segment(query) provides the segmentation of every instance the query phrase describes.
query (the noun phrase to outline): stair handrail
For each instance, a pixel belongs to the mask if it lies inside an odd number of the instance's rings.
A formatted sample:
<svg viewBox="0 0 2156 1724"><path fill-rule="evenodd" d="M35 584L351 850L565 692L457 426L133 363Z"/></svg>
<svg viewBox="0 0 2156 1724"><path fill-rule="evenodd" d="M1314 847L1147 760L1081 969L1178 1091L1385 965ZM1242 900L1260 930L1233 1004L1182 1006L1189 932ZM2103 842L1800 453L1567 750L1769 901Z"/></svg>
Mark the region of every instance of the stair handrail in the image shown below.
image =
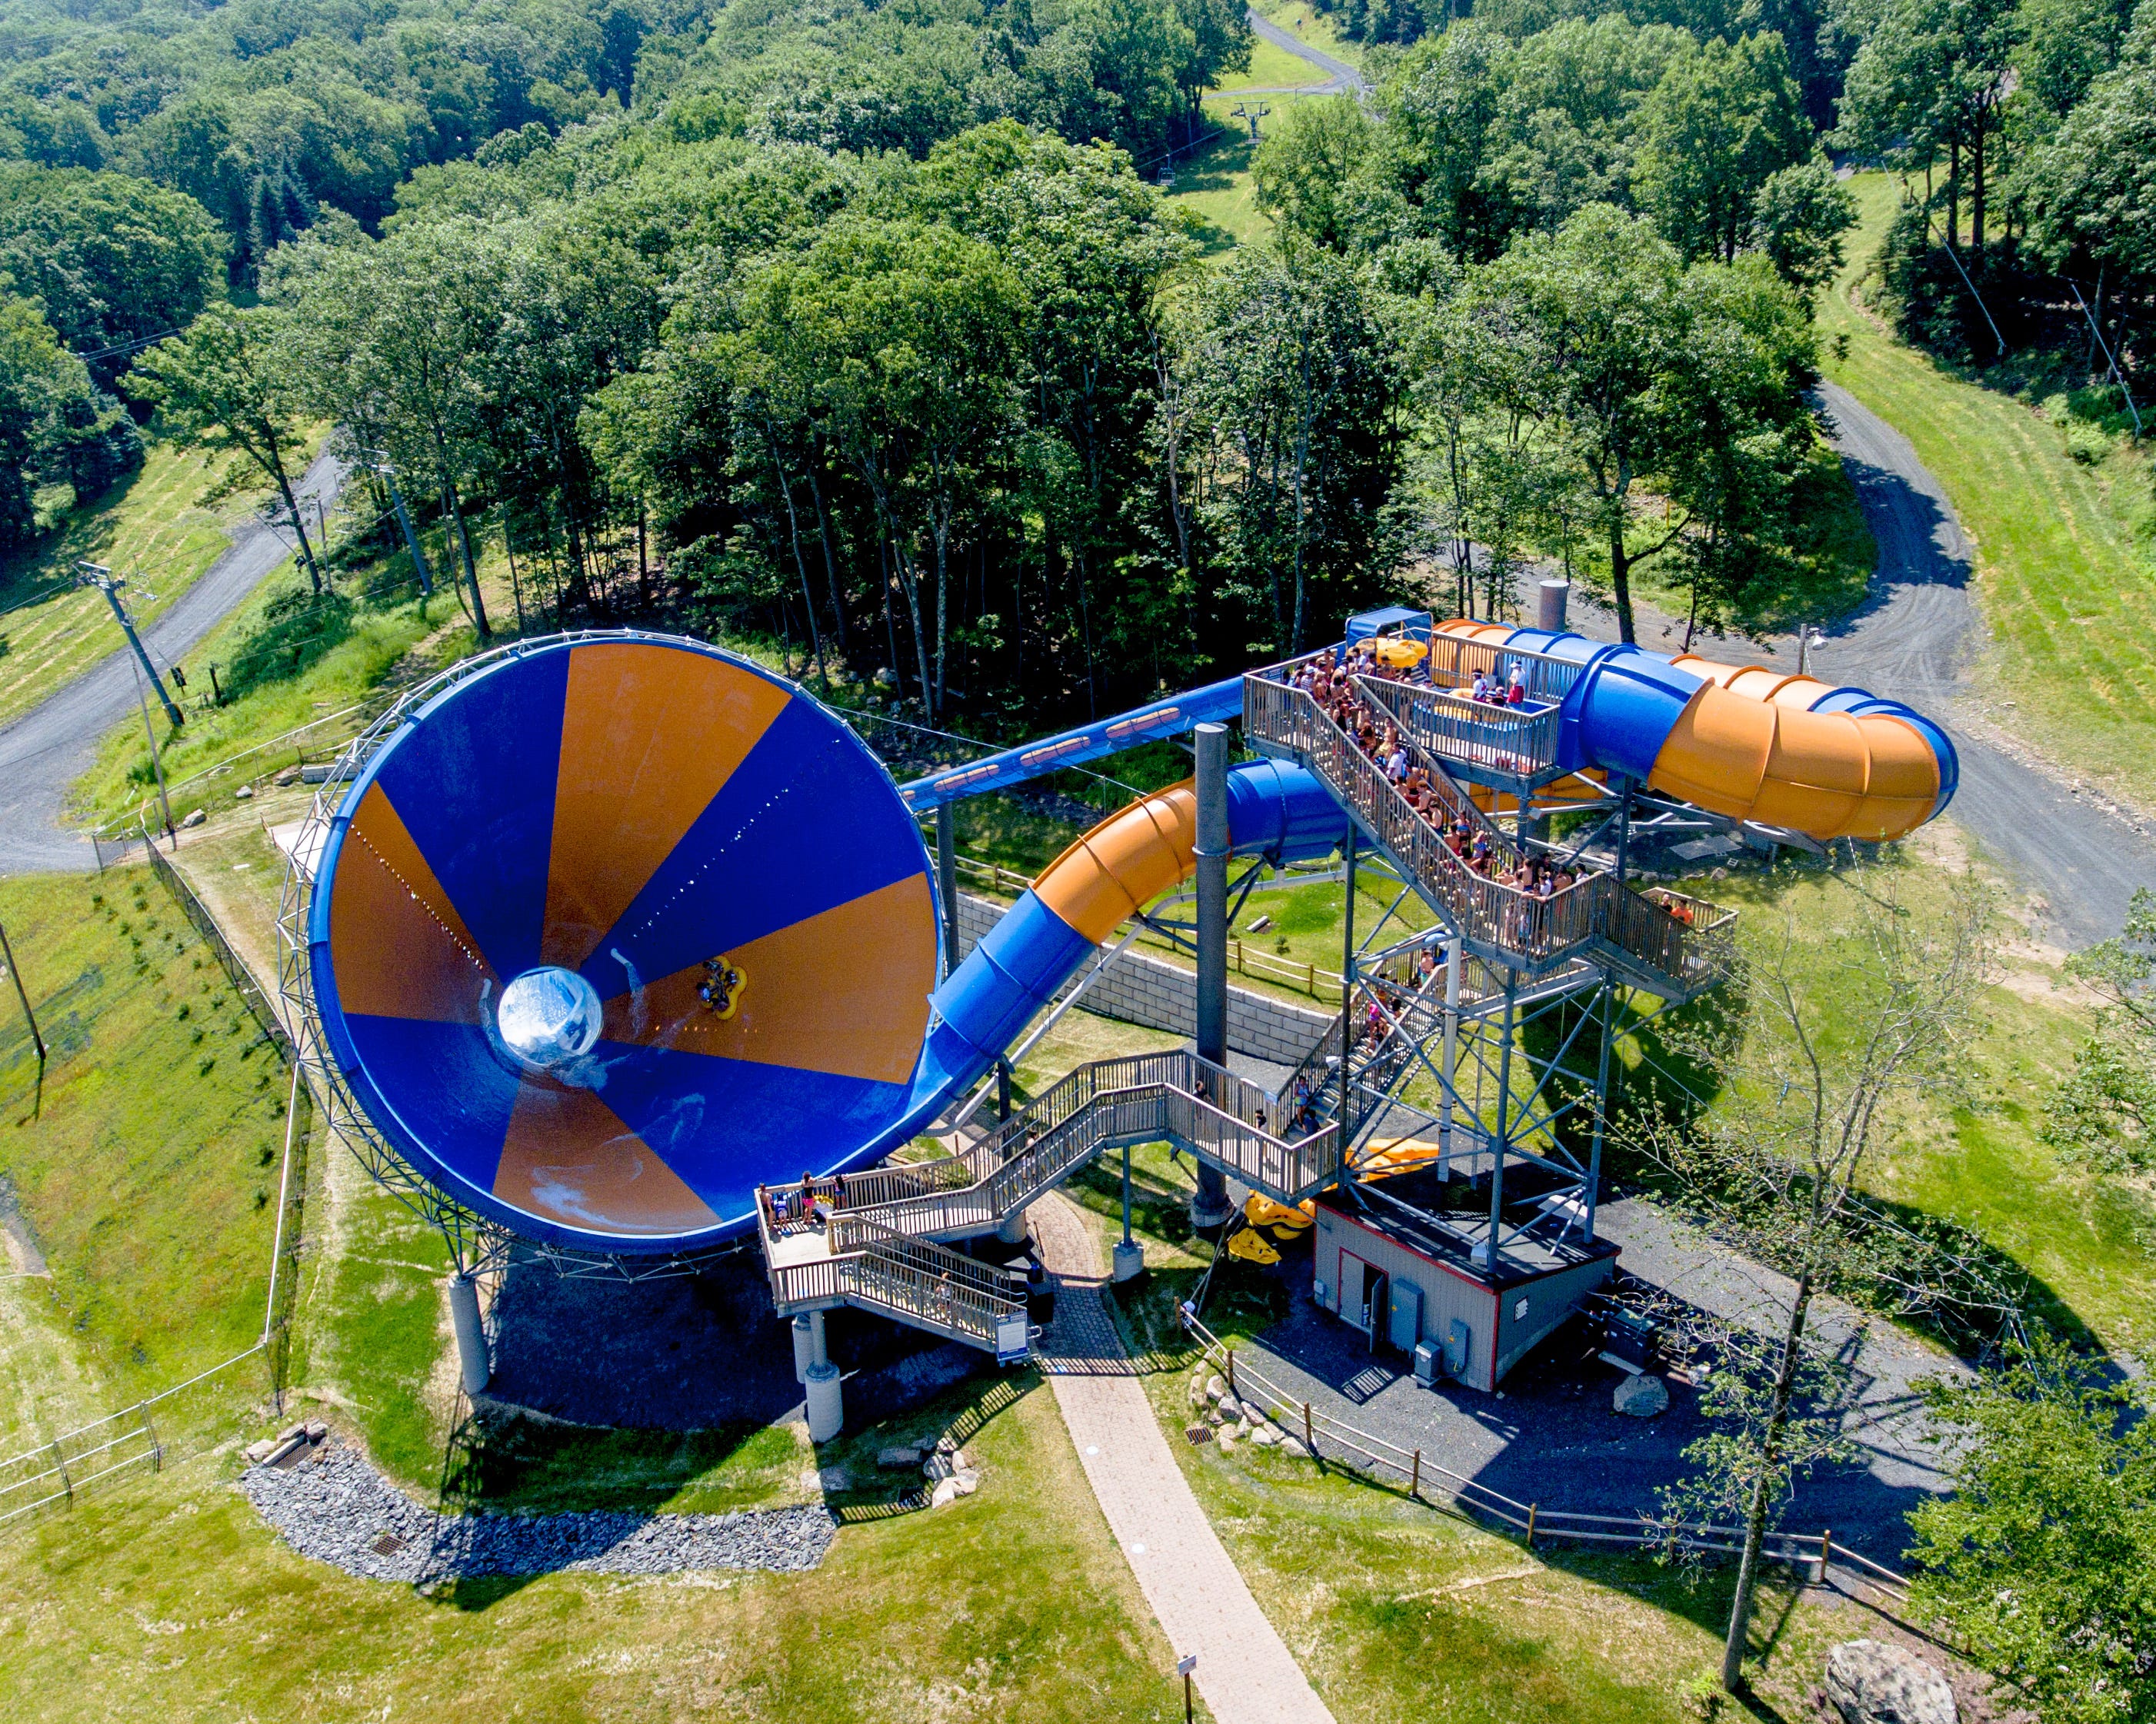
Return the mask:
<svg viewBox="0 0 2156 1724"><path fill-rule="evenodd" d="M1306 753L1337 794L1342 797L1454 919L1480 942L1545 965L1589 943L1597 931L1588 880L1548 899L1540 899L1477 873L1450 849L1439 832L1306 691L1276 684L1255 673L1246 678L1246 723L1259 734ZM1443 785L1455 797L1459 793L1446 777Z"/></svg>
<svg viewBox="0 0 2156 1724"><path fill-rule="evenodd" d="M1730 954L1727 931L1734 913L1718 911L1701 943L1687 937L1697 923L1682 921L1650 895L1632 891L1613 876L1591 872L1548 900L1477 875L1438 839L1439 873L1433 880L1421 865L1431 849L1425 842L1404 851L1397 841L1403 831L1417 838L1434 833L1425 818L1306 691L1276 683L1269 672L1246 676L1246 708L1262 732L1270 707L1286 706L1309 734L1309 741L1276 737L1302 748L1352 800L1389 848L1435 890L1455 883L1445 870L1445 863L1491 893L1476 892L1457 911L1475 918L1474 936L1502 951L1516 951L1543 965L1593 942L1613 947L1681 984L1697 985L1725 972ZM1440 761L1423 760L1433 783L1452 788ZM1389 717L1390 710L1349 679L1351 690ZM1371 793L1372 785L1383 785L1398 808L1387 807L1382 793ZM1482 900L1495 892L1506 895L1493 905ZM1394 817L1389 824L1378 818L1381 807Z"/></svg>
<svg viewBox="0 0 2156 1724"><path fill-rule="evenodd" d="M1556 767L1561 712L1556 706L1543 706L1532 711L1522 706L1482 702L1450 690L1375 677L1353 677L1358 690L1380 706L1426 752L1444 757L1457 757L1514 777L1531 777Z"/></svg>

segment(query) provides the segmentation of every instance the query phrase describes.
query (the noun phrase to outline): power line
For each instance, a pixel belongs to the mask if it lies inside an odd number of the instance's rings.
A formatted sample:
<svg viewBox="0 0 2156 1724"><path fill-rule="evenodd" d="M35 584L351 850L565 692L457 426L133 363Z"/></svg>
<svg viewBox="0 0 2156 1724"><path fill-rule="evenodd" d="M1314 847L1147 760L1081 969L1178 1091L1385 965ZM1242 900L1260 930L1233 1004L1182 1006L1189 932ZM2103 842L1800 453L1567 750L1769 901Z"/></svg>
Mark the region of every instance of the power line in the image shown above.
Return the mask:
<svg viewBox="0 0 2156 1724"><path fill-rule="evenodd" d="M184 332L182 329L172 328L89 352L80 352L67 350L73 357L86 361L133 351Z"/></svg>

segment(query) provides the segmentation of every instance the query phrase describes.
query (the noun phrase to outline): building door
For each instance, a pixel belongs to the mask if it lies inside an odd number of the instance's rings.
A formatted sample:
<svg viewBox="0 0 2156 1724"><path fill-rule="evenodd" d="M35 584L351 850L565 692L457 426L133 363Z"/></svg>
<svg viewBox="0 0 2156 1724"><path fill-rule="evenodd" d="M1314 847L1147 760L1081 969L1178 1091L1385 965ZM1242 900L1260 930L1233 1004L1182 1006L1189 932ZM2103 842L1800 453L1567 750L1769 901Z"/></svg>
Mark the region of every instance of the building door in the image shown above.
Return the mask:
<svg viewBox="0 0 2156 1724"><path fill-rule="evenodd" d="M1344 1249L1340 1252L1337 1311L1342 1320L1358 1326L1363 1326L1361 1316L1365 1296L1366 1264Z"/></svg>
<svg viewBox="0 0 2156 1724"><path fill-rule="evenodd" d="M1371 1350L1373 1353L1385 1336L1389 1298L1389 1276L1383 1271L1370 1267L1364 1275L1364 1293L1360 1324L1368 1338Z"/></svg>

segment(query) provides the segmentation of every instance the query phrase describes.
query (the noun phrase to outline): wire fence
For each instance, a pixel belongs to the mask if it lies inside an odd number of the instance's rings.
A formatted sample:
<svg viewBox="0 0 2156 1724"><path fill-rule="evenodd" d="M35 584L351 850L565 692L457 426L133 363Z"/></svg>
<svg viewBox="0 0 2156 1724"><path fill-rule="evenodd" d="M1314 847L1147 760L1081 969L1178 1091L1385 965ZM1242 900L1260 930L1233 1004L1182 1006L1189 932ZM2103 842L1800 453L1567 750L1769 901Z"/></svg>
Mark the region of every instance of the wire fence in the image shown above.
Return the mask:
<svg viewBox="0 0 2156 1724"><path fill-rule="evenodd" d="M227 939L207 907L146 832L143 835L146 854L151 867L195 929L216 955L228 979L269 1043L289 1067L294 1058L293 1044L282 1021L247 966Z"/></svg>
<svg viewBox="0 0 2156 1724"><path fill-rule="evenodd" d="M1273 1383L1209 1330L1187 1307L1179 1315L1203 1357L1219 1367L1229 1392L1238 1401L1257 1406L1302 1444L1319 1463L1343 1455L1373 1477L1395 1476L1404 1482L1410 1498L1434 1505L1441 1501L1459 1511L1522 1533L1529 1549L1538 1537L1665 1551L1737 1555L1743 1549L1744 1529L1705 1523L1684 1523L1645 1513L1625 1516L1586 1513L1522 1501L1449 1470L1417 1449L1405 1449L1348 1423ZM1763 1553L1821 1582L1830 1562L1845 1563L1899 1602L1907 1600L1908 1583L1902 1575L1833 1540L1830 1528L1814 1533L1777 1530L1768 1532Z"/></svg>

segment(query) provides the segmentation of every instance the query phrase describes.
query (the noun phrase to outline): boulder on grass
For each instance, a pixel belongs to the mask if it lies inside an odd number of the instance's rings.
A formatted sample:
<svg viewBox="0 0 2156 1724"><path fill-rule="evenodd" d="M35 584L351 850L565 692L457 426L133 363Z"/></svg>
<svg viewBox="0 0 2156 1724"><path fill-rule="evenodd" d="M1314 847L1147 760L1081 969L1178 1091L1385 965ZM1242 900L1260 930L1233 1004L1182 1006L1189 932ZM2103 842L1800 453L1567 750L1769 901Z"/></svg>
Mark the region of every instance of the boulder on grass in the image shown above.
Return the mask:
<svg viewBox="0 0 2156 1724"><path fill-rule="evenodd" d="M1643 1373L1636 1376L1628 1375L1614 1389L1612 1404L1615 1413L1649 1419L1666 1411L1670 1403L1666 1386L1657 1378Z"/></svg>
<svg viewBox="0 0 2156 1724"><path fill-rule="evenodd" d="M1832 1647L1825 1664L1825 1691L1845 1724L1958 1724L1958 1709L1952 1690L1943 1675L1903 1647L1864 1638Z"/></svg>

